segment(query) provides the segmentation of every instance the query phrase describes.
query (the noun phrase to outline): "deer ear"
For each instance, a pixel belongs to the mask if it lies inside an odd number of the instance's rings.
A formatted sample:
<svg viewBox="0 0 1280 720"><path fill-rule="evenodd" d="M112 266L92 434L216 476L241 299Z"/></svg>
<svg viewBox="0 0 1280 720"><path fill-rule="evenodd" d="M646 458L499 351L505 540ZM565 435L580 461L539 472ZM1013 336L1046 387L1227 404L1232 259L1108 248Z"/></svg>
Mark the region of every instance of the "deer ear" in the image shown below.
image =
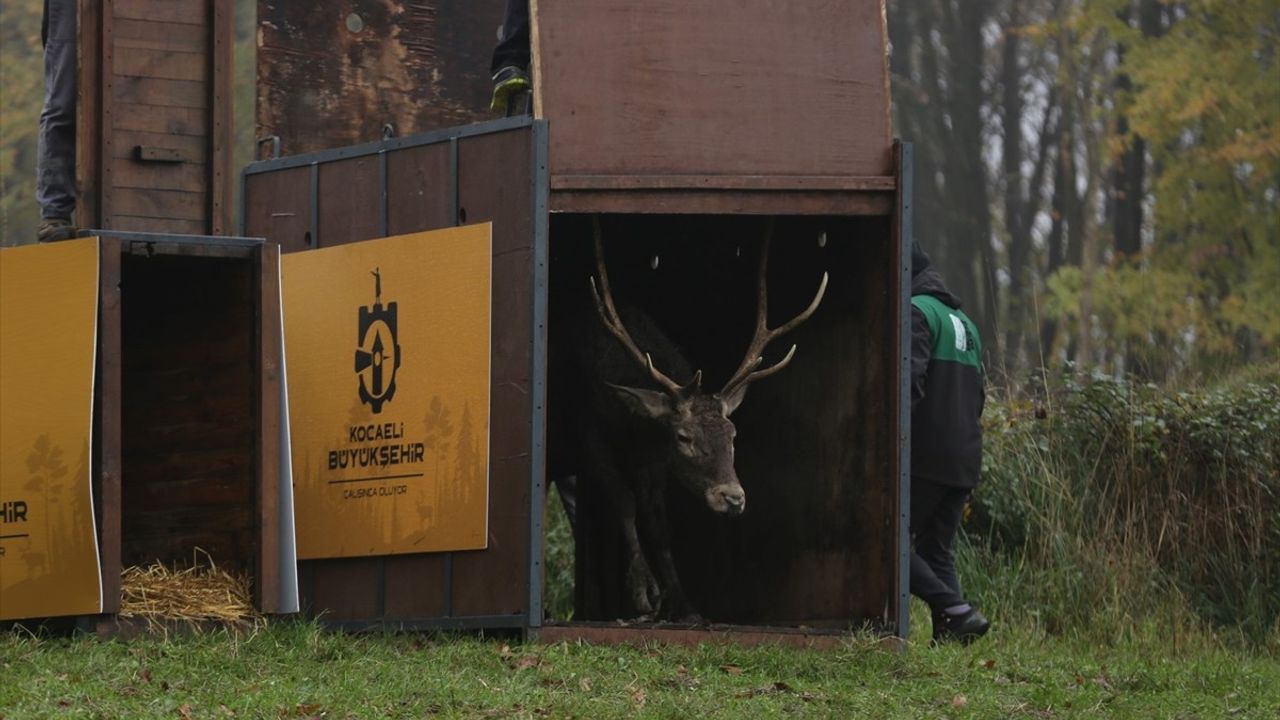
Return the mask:
<svg viewBox="0 0 1280 720"><path fill-rule="evenodd" d="M630 412L636 415L654 419L670 414L673 410L670 399L666 393L630 387L608 384L616 397L620 399Z"/></svg>
<svg viewBox="0 0 1280 720"><path fill-rule="evenodd" d="M722 403L724 404L726 417L730 416L738 407L744 399L748 384L744 383L733 390L726 396L721 398Z"/></svg>

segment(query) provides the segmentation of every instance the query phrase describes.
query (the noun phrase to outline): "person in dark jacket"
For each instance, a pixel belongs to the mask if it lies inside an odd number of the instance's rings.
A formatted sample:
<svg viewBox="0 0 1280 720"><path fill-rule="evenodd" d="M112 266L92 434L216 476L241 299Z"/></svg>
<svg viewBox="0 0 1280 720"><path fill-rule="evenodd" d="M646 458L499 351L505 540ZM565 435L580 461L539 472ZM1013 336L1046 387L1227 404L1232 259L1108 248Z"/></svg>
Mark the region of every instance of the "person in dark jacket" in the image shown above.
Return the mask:
<svg viewBox="0 0 1280 720"><path fill-rule="evenodd" d="M912 435L910 525L913 547L910 566L910 591L929 605L932 615L934 640L970 642L988 632L989 621L963 597L954 564L953 546L964 508L979 480L982 450L981 415L985 400L981 361L981 344L975 325L961 309L961 302L949 291L919 245L914 244L912 262L912 357L911 361Z"/></svg>
<svg viewBox="0 0 1280 720"><path fill-rule="evenodd" d="M69 239L77 234L71 220L75 205L75 150L77 75L77 3L73 0L45 0L42 22L42 39L44 46L44 73L45 95L40 120L37 148L37 202L40 207L42 220L37 230L37 241L48 242Z"/></svg>

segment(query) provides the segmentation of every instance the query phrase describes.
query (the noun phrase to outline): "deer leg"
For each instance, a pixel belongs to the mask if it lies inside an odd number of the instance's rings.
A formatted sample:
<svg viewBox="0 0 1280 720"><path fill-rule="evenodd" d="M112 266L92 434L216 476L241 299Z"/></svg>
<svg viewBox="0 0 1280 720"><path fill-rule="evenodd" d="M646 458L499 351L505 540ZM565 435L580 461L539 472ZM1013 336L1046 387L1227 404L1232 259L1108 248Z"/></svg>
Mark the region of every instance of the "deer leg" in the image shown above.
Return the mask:
<svg viewBox="0 0 1280 720"><path fill-rule="evenodd" d="M656 610L660 619L699 624L703 620L688 601L676 570L671 551L671 534L666 510L665 489L663 483L645 484L651 488L650 496L643 499L645 513L642 524L649 556L656 567L661 593Z"/></svg>
<svg viewBox="0 0 1280 720"><path fill-rule="evenodd" d="M655 613L654 600L659 597L657 583L642 548L636 522L635 501L630 491L622 490L617 498L628 555L627 587L634 607L639 615L639 619L648 619Z"/></svg>

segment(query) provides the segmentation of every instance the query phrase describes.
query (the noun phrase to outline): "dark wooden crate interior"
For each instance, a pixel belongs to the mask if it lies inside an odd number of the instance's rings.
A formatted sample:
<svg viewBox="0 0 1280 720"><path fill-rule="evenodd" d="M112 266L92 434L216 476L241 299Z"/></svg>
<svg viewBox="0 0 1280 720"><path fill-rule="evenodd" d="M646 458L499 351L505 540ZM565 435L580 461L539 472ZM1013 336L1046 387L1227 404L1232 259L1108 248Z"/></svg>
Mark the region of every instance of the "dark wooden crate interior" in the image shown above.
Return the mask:
<svg viewBox="0 0 1280 720"><path fill-rule="evenodd" d="M801 311L811 298L825 269L831 275L827 295L815 316L765 352L776 361L794 341L799 348L790 368L753 386L733 418L738 428L736 468L747 494L747 512L737 519L713 515L702 502L678 486L669 489L675 561L690 598L708 621L756 625L847 626L865 621L880 622L896 605L897 426L893 420L897 389L895 257L889 217L779 217L773 235L768 291L771 323L775 326ZM602 217L606 256L616 299L638 304L681 346L694 367L704 370L704 388L719 388L741 360L754 323L757 261L765 218L745 216L611 216ZM558 357L581 336L581 322L597 322L587 281L594 263L588 217L556 214L551 226L549 403L552 423L559 423L557 405L573 404L582 378L565 375ZM579 488L575 619L606 620L627 616L621 539L608 500L583 476ZM575 473L575 439L559 440L553 426L548 445L549 474Z"/></svg>
<svg viewBox="0 0 1280 720"><path fill-rule="evenodd" d="M196 547L206 552L222 568L252 574L258 552L256 513L256 396L254 264L245 258L124 254L121 261L121 378L122 386L121 559L123 567L160 563L191 563Z"/></svg>

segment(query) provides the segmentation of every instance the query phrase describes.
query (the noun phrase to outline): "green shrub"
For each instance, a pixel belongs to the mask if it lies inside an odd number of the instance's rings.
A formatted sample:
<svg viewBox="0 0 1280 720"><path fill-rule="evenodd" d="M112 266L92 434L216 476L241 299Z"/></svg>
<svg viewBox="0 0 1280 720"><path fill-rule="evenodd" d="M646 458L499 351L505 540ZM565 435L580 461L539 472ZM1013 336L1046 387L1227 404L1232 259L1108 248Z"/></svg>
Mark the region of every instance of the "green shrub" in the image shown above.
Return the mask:
<svg viewBox="0 0 1280 720"><path fill-rule="evenodd" d="M1065 377L1060 386L1038 401L989 402L985 419L984 482L975 494L966 526L965 576L975 596L1036 617L1048 631L1075 629L1119 633L1154 618L1177 624L1205 624L1264 641L1275 636L1280 619L1280 365L1241 380L1197 390L1174 390L1108 377ZM1004 587L990 583L991 574L1003 578Z"/></svg>

